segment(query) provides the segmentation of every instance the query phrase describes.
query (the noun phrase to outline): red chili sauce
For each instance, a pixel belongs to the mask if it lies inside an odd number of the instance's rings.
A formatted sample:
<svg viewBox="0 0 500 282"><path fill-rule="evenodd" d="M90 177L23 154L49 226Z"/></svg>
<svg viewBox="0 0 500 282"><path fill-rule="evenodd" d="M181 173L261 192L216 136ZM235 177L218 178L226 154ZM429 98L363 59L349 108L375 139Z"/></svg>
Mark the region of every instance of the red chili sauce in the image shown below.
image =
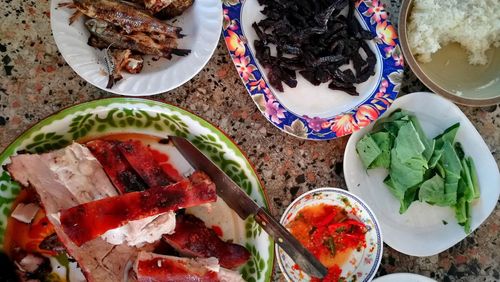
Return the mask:
<svg viewBox="0 0 500 282"><path fill-rule="evenodd" d="M309 206L302 208L287 226L291 233L325 266L329 269L328 275L322 279L313 278L312 281L317 282L321 281L328 282L342 280L341 275L341 266L346 262L353 250L364 248L366 244L365 238L366 228L364 224L354 219L348 217L348 212L343 208L335 205L319 204L317 205Z"/></svg>

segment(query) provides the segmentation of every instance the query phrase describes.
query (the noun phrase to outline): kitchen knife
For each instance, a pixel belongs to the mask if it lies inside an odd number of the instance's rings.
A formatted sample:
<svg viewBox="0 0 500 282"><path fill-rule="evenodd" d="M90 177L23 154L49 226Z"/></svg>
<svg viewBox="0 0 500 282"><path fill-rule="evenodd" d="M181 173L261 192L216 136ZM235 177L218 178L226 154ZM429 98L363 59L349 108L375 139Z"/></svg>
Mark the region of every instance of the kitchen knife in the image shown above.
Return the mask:
<svg viewBox="0 0 500 282"><path fill-rule="evenodd" d="M300 266L302 270L314 277L322 278L327 275L328 270L285 228L266 211L255 202L227 175L216 165L189 141L181 137L169 136L169 138L184 157L195 169L203 171L209 176L216 185L217 189L217 195L223 199L229 207L233 209L245 221L249 216L253 216L256 221L293 260L296 263Z"/></svg>

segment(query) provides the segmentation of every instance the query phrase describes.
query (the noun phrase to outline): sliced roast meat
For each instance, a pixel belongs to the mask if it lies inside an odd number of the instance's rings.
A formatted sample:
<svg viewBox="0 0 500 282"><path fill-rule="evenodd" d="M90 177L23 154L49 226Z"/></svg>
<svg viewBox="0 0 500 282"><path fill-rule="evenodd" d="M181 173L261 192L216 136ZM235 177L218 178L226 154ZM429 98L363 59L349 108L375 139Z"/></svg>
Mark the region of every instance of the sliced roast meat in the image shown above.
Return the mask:
<svg viewBox="0 0 500 282"><path fill-rule="evenodd" d="M213 257L218 258L221 266L232 269L246 263L250 257L249 251L243 246L221 240L213 230L205 226L205 222L191 214L178 214L176 218L176 227L174 233L169 235L167 234L163 236L164 240L180 253L187 256L204 258Z"/></svg>
<svg viewBox="0 0 500 282"><path fill-rule="evenodd" d="M98 140L94 140L86 143L86 145L98 160L113 183L121 193L125 193L135 191L142 191L148 187L141 178L128 162L117 147L118 141Z"/></svg>
<svg viewBox="0 0 500 282"><path fill-rule="evenodd" d="M100 164L87 148L77 143L73 144L62 149L43 154L22 154L11 157L11 162L7 167L9 172L14 179L19 182L25 187L33 186L39 195L47 214L51 214L56 213L63 209L67 209L82 203L117 195L118 194L106 175Z"/></svg>
<svg viewBox="0 0 500 282"><path fill-rule="evenodd" d="M134 221L130 221L126 224L117 228L109 230L100 237L112 244L117 245L126 243L131 246L141 246L147 243L153 243L161 239L163 234L169 234L173 233L176 225L176 217L174 212L170 211L161 214Z"/></svg>
<svg viewBox="0 0 500 282"><path fill-rule="evenodd" d="M59 239L63 244L68 254L76 260L83 271L88 281L122 281L126 273L127 265L136 258L138 249L124 245L112 245L99 238L89 242L80 248L71 242L63 230L56 214L61 210L70 208L89 201L117 195L116 191L108 179L99 163L86 147L75 143L65 148L41 155L25 154L14 156L7 168L12 177L26 187L30 186L36 190L41 202L47 213L47 217L52 224Z"/></svg>
<svg viewBox="0 0 500 282"><path fill-rule="evenodd" d="M77 246L79 246L103 234L107 231L122 226L128 222L170 211L174 211L182 208L186 208L217 201L215 185L205 173L201 172L195 172L190 178L168 186L155 187L142 192L133 192L113 197L110 197L79 205L62 211L60 216L60 220L65 232Z"/></svg>
<svg viewBox="0 0 500 282"><path fill-rule="evenodd" d="M174 177L170 177L155 160L148 147L138 140L128 140L130 141L119 142L117 146L120 151L135 170L149 187L155 187L164 186L177 181Z"/></svg>
<svg viewBox="0 0 500 282"><path fill-rule="evenodd" d="M189 281L212 282L240 282L244 281L239 273L230 270L224 269L220 267L216 258L194 259L166 256L145 252L140 252L134 268L139 282L182 282Z"/></svg>

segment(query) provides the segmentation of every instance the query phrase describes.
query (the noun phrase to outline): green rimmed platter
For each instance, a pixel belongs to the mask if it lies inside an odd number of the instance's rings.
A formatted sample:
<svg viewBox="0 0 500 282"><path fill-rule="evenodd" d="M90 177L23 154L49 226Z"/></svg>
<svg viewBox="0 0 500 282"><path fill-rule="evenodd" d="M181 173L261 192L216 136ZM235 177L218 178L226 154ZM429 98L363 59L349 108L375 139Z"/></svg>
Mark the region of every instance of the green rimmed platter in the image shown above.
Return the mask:
<svg viewBox="0 0 500 282"><path fill-rule="evenodd" d="M131 98L109 98L85 103L70 107L52 115L36 124L13 141L0 155L0 226L0 251L3 250L6 227L12 204L22 188L12 179L3 167L10 162L10 157L21 151L40 153L64 147L75 141L89 140L116 134L138 134L164 138L170 135L186 137L205 153L259 204L268 208L268 202L263 188L252 166L238 147L222 132L210 123L187 111L171 105L151 100ZM191 211L200 217L208 224L223 224L224 239L231 239L247 248L252 254L251 259L238 270L246 281L270 281L274 262L273 241L258 225L253 219L243 221L224 204L217 206L211 216L202 215L203 211L195 210ZM174 152L170 154L172 164L182 171L187 170L185 161L181 159L180 154ZM64 277L69 273L76 277L73 272L78 272L74 264L67 264L60 276ZM51 259L51 263L58 264L58 259Z"/></svg>

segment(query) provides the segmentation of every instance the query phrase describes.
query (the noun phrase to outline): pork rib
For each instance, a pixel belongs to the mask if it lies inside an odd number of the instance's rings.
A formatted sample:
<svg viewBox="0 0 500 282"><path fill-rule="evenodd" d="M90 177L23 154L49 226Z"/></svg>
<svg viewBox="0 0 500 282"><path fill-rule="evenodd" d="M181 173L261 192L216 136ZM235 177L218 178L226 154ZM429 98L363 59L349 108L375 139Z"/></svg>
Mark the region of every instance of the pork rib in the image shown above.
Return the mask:
<svg viewBox="0 0 500 282"><path fill-rule="evenodd" d="M163 235L163 239L170 245L180 253L187 256L206 258L215 256L223 267L231 269L239 266L247 262L250 257L249 251L244 247L236 244L225 242L219 238L213 230L205 226L204 222L200 219L190 214L178 214L176 217L176 226L173 234L169 235L167 234Z"/></svg>
<svg viewBox="0 0 500 282"><path fill-rule="evenodd" d="M211 282L242 282L244 281L238 273L220 267L216 258L198 259L192 259L169 256L165 256L146 252L140 252L137 260L134 266L135 271L139 282L183 282L188 281Z"/></svg>
<svg viewBox="0 0 500 282"><path fill-rule="evenodd" d="M147 186L138 174L134 170L117 148L117 141L96 140L86 143L86 145L101 164L112 182L122 194L125 193L135 191L141 191L146 190Z"/></svg>
<svg viewBox="0 0 500 282"><path fill-rule="evenodd" d="M120 151L130 164L149 187L155 187L164 186L174 182L176 182L176 177L169 177L155 160L149 148L140 141L136 140L130 140L123 142L119 142L117 146Z"/></svg>
<svg viewBox="0 0 500 282"><path fill-rule="evenodd" d="M137 220L150 216L165 212L199 205L216 201L216 193L215 184L211 181L207 175L201 172L195 172L191 177L175 184L167 186L155 187L143 192L133 192L117 196L86 203L68 209L61 212L60 220L65 232L72 241L78 246L99 236L107 231L121 226L130 221Z"/></svg>

